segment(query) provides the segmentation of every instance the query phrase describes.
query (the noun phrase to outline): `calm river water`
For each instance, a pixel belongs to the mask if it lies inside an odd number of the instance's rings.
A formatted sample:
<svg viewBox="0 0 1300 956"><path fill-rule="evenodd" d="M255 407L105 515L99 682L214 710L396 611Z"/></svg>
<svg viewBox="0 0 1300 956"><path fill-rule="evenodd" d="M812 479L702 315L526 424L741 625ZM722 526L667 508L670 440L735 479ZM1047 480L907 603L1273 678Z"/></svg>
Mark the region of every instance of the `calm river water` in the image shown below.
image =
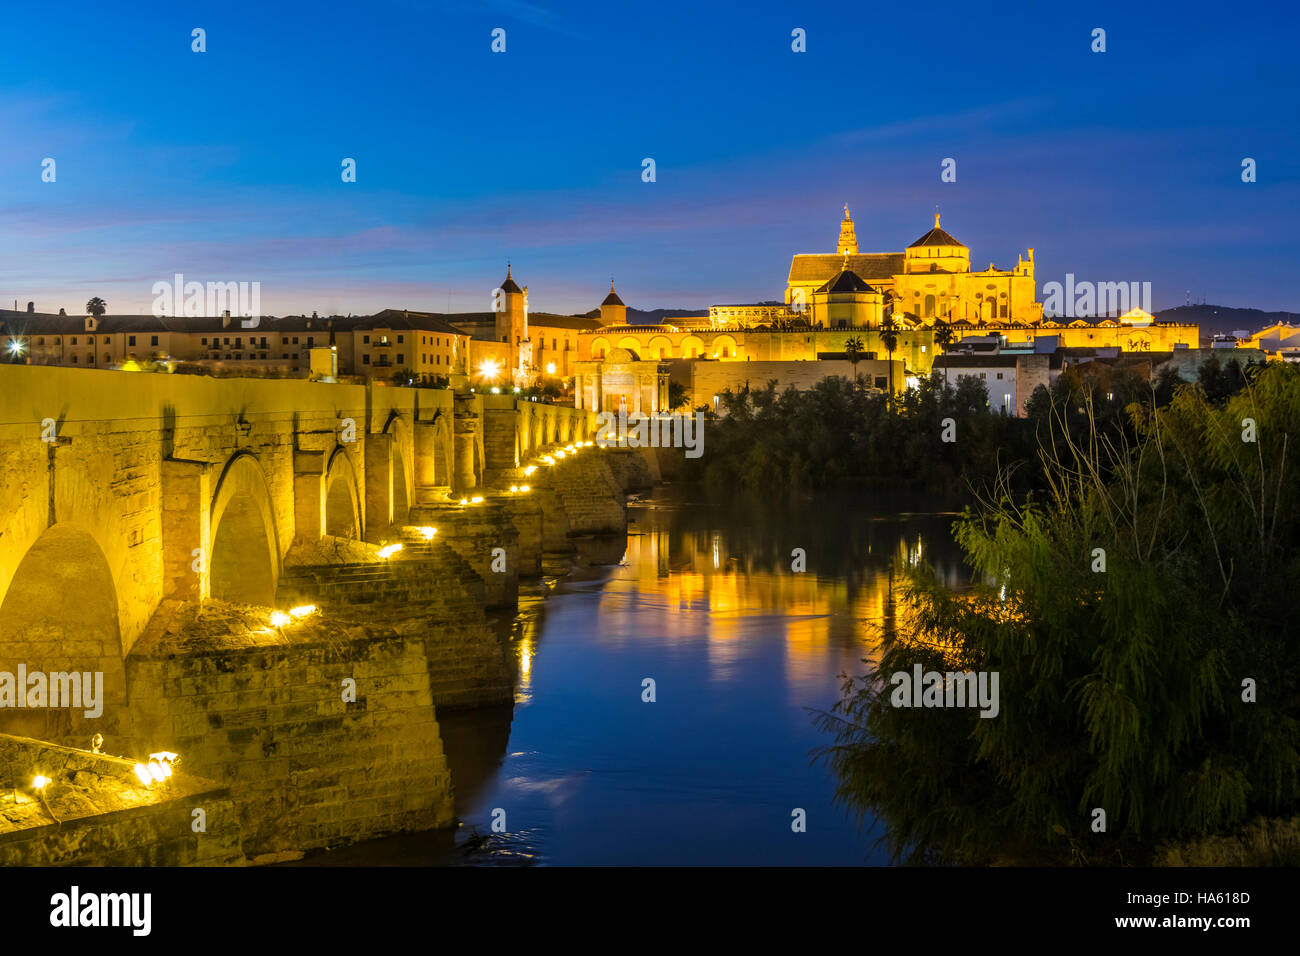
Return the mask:
<svg viewBox="0 0 1300 956"><path fill-rule="evenodd" d="M876 496L828 499L791 508L763 500L710 505L662 488L649 500L631 504L628 540L593 544L587 560L601 562L563 577L547 596L522 599L519 616L505 623L519 670L515 705L439 716L457 793L458 831L381 839L310 858L308 864L487 865L846 865L887 863L871 829L861 831L832 800L833 774L811 752L830 741L813 725L814 712L828 710L840 694L842 673L861 674L891 611L895 563L925 558L954 586L965 582L967 573L951 536L952 513L919 512ZM806 833L791 832L792 810L806 810ZM806 554L806 573L791 571L796 547ZM504 811L506 833L492 833L493 812ZM645 678L654 680L655 702L642 701Z"/></svg>

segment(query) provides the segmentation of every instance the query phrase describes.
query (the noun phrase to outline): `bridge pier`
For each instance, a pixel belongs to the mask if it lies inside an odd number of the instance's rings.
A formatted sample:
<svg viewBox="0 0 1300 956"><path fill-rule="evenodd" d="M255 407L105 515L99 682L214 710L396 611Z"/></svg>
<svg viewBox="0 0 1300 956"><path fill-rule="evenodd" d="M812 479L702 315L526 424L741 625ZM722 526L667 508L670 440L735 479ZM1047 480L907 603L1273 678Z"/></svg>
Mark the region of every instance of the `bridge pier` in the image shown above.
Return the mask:
<svg viewBox="0 0 1300 956"><path fill-rule="evenodd" d="M210 504L213 492L211 474L213 467L210 463L172 459L161 461L161 515L164 594L166 598L187 601L202 601L210 595L210 578L208 569L211 553Z"/></svg>
<svg viewBox="0 0 1300 956"><path fill-rule="evenodd" d="M316 541L324 534L325 526L325 453L320 451L294 451L293 456L293 497L295 528L294 543L308 543Z"/></svg>
<svg viewBox="0 0 1300 956"><path fill-rule="evenodd" d="M364 480L365 508L367 520L365 534L366 540L375 541L387 534L395 521L394 508L396 482L404 480L404 476L395 473L393 436L386 433L366 435Z"/></svg>

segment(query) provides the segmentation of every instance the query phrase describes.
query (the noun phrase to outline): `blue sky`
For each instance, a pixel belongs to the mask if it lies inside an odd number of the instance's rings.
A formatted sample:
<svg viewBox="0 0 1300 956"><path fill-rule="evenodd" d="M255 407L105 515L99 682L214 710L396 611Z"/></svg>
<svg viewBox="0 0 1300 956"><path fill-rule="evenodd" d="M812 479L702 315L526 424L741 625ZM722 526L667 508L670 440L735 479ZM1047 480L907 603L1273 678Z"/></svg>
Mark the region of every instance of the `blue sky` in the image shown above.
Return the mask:
<svg viewBox="0 0 1300 956"><path fill-rule="evenodd" d="M76 311L96 293L117 313L148 311L156 280L261 281L264 312L366 312L379 308L485 311L510 259L536 310L585 311L599 304L612 274L630 306L684 308L781 298L791 253L833 251L842 203L850 203L862 251L898 251L928 229L937 203L947 229L971 247L973 264L1007 267L1034 245L1039 280L1150 281L1158 309L1194 299L1245 307L1300 310L1300 160L1296 8L1278 5L1000 4L869 4L537 3L508 0L477 4L321 1L310 5L142 3L125 15L108 4L12 5L4 12L5 55L0 60L0 302ZM939 181L943 158L957 159L957 183ZM1258 182L1241 183L1242 158L1257 160ZM357 183L340 181L342 158L357 160ZM1106 29L1107 52L1090 52L1092 28ZM192 28L206 29L207 53L191 52ZM791 52L793 28L807 30L807 53ZM494 27L506 29L506 53L489 51ZM657 182L641 182L642 158L656 159ZM57 182L41 182L43 158L56 159Z"/></svg>

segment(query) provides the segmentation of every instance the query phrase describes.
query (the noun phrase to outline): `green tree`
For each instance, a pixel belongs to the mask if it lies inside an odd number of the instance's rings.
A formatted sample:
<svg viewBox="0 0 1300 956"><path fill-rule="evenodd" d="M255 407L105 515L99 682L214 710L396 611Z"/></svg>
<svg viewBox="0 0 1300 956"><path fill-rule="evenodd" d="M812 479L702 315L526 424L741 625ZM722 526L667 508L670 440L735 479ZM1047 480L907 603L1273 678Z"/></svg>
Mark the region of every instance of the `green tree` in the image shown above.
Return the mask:
<svg viewBox="0 0 1300 956"><path fill-rule="evenodd" d="M900 626L885 635L878 662L865 678L850 680L835 711L821 720L836 742L821 752L839 775L838 798L859 815L883 818L891 851L901 859L965 862L1143 862L1162 843L1229 831L1258 815L1293 815L1300 806L1300 670L1294 652L1300 625L1284 597L1300 586L1300 475L1292 433L1300 420L1300 371L1278 363L1252 372L1241 390L1219 406L1200 389L1179 388L1167 408L1130 405L1131 434L1099 426L1091 397L1084 396L1085 433L1079 442L1072 437L1075 407L1052 403L1040 456L1047 493L1016 500L1005 483L959 519L955 533L975 573L971 589L951 592L928 569L907 570ZM919 665L931 670L998 673L1000 712L993 720L973 709L893 707L891 676ZM1106 830L1094 832L1095 807L1106 812ZM1244 440L1242 421L1255 421L1254 441Z"/></svg>
<svg viewBox="0 0 1300 956"><path fill-rule="evenodd" d="M857 380L857 366L864 353L863 341L858 336L853 336L846 340L844 348L848 359L852 365L854 374L854 379Z"/></svg>
<svg viewBox="0 0 1300 956"><path fill-rule="evenodd" d="M102 298L95 296L88 300L86 307L86 314L99 318L106 314L107 304Z"/></svg>
<svg viewBox="0 0 1300 956"><path fill-rule="evenodd" d="M881 325L879 334L882 343L886 348L889 358L889 392L891 403L894 395L893 382L892 355L897 346L899 338L899 329L894 321L892 313L886 315Z"/></svg>
<svg viewBox="0 0 1300 956"><path fill-rule="evenodd" d="M951 325L941 318L936 318L934 326L934 344L946 353L947 346L954 340L955 333ZM947 368L945 364L944 375L945 384L947 381Z"/></svg>

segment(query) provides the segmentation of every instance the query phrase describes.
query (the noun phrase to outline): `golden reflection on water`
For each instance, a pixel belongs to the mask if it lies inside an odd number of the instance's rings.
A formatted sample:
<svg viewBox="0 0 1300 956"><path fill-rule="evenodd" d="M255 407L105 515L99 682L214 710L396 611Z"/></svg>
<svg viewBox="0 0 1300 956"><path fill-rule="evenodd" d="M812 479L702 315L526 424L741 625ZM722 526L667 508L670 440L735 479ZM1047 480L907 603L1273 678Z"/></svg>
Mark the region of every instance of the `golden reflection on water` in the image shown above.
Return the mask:
<svg viewBox="0 0 1300 956"><path fill-rule="evenodd" d="M737 662L757 650L753 645L779 637L783 649L785 682L789 688L824 687L828 675L864 673L863 659L875 659L882 629L901 613L901 580L892 565L919 562L923 542L915 530L900 534L892 547L883 547L878 539L871 555L864 552L856 569L842 577L825 577L809 572L795 573L785 566L756 568L748 556L729 552L725 535L717 532L653 530L629 535L625 563L601 595L599 629L604 640L705 641L711 681L725 683L738 675Z"/></svg>

